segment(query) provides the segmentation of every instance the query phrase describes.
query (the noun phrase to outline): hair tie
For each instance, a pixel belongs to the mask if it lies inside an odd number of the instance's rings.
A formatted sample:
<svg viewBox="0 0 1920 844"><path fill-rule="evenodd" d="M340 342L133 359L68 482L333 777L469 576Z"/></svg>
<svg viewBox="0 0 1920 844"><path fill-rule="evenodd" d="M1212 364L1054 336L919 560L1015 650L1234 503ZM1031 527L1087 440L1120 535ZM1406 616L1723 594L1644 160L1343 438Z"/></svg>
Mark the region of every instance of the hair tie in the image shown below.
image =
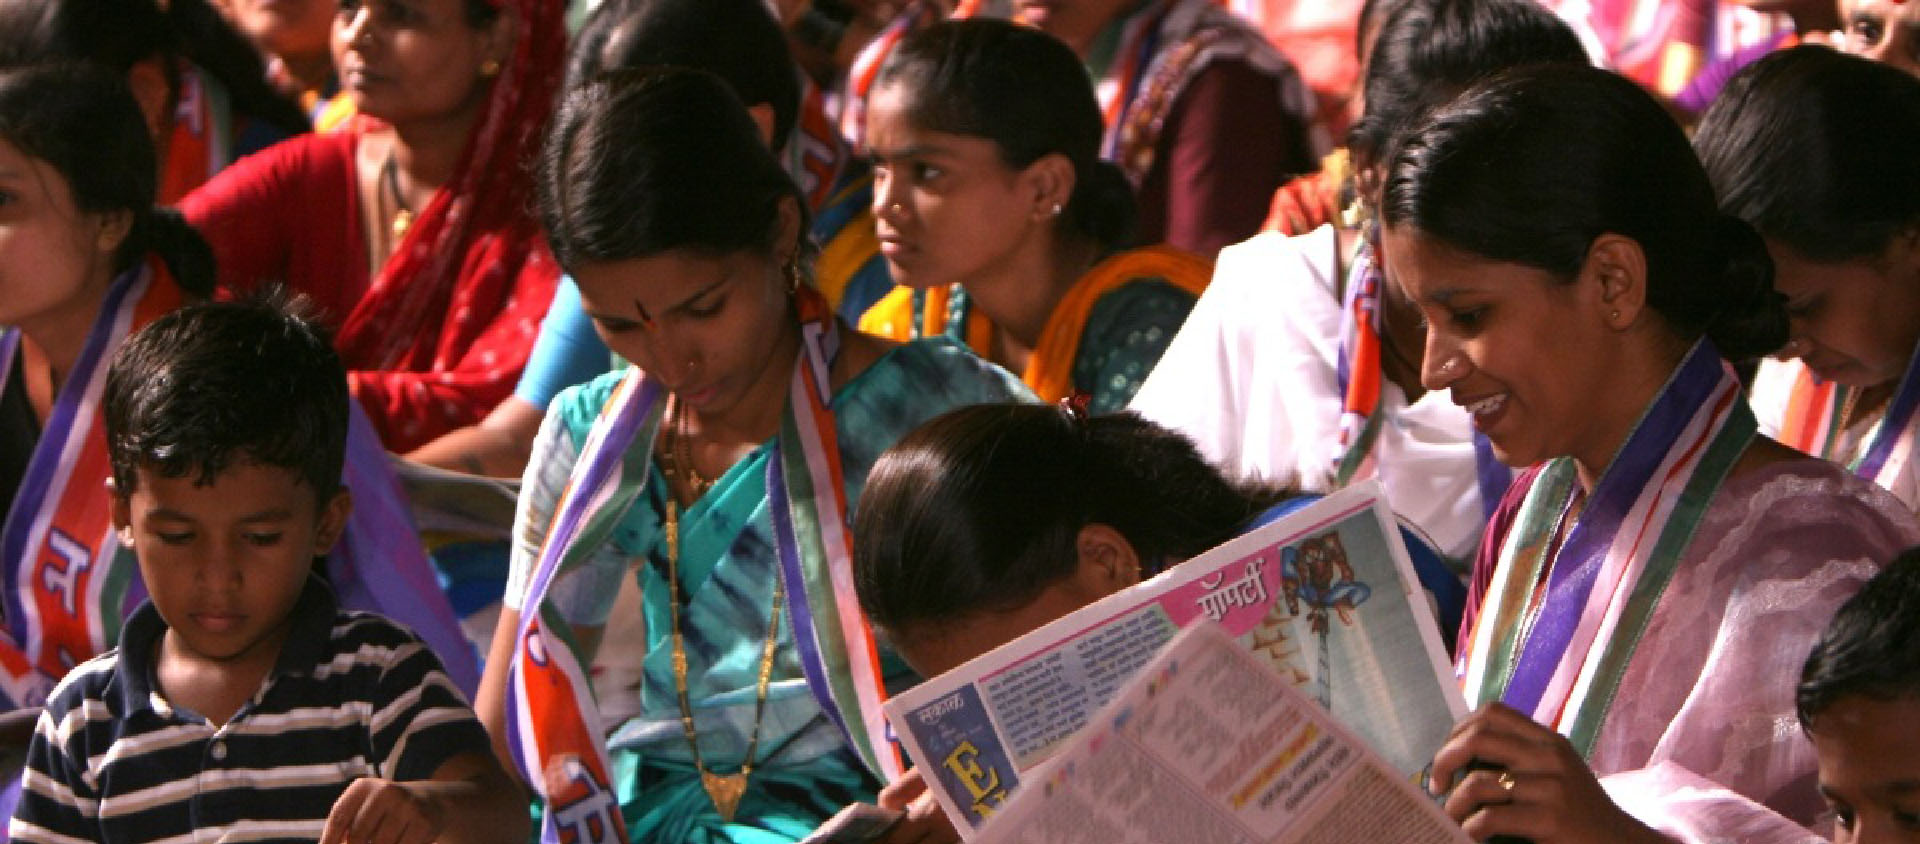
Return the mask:
<svg viewBox="0 0 1920 844"><path fill-rule="evenodd" d="M1090 393L1083 391L1077 391L1060 399L1057 404L1060 410L1071 422L1084 425L1090 418L1090 405L1092 397Z"/></svg>

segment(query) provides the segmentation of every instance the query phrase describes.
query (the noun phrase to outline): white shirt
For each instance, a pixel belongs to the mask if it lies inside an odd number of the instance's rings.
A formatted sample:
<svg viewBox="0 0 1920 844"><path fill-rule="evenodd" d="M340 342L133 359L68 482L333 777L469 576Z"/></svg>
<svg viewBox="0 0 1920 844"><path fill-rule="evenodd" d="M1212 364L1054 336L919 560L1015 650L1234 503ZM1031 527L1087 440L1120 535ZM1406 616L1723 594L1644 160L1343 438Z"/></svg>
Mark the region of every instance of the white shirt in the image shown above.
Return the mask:
<svg viewBox="0 0 1920 844"><path fill-rule="evenodd" d="M1335 231L1329 225L1295 238L1268 232L1221 250L1213 280L1130 406L1145 417L1190 436L1204 456L1235 478L1296 485L1304 491L1329 492L1333 483L1343 396L1337 375L1343 317ZM1382 382L1382 417L1374 448L1375 464L1393 510L1428 534L1442 552L1457 561L1471 557L1486 523L1469 416L1444 393L1428 393L1410 405L1397 384Z"/></svg>

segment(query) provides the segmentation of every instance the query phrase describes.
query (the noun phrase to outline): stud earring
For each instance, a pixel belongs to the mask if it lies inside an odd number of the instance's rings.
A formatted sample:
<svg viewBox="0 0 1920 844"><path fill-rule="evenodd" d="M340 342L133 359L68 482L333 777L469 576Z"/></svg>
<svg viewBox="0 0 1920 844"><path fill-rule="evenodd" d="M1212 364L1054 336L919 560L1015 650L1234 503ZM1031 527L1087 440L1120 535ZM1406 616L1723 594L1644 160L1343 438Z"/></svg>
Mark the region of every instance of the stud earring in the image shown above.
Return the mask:
<svg viewBox="0 0 1920 844"><path fill-rule="evenodd" d="M787 281L787 292L790 297L796 294L803 281L797 258L788 260L783 271Z"/></svg>
<svg viewBox="0 0 1920 844"><path fill-rule="evenodd" d="M496 76L501 72L502 66L500 61L496 59L490 58L482 62L478 72L482 78L492 78Z"/></svg>

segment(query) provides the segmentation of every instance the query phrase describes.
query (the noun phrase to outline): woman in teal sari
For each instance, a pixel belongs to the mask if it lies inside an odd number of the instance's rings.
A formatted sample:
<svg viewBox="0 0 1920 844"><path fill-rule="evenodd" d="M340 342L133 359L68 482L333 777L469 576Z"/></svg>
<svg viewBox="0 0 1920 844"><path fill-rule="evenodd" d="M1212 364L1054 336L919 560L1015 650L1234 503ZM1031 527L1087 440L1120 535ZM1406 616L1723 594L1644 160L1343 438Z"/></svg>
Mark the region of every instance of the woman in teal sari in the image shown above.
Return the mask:
<svg viewBox="0 0 1920 844"><path fill-rule="evenodd" d="M508 588L477 704L500 749L545 803L544 838L681 842L797 841L847 802L869 798L900 769L877 712L889 684L912 679L897 659L876 649L851 590L846 517L874 457L902 433L948 407L1020 396L1019 382L947 340L895 345L847 330L806 281L805 206L738 101L716 77L689 70L605 75L576 89L558 114L540 166L540 209L557 257L579 282L584 308L609 346L636 365L561 393L549 410L525 477Z"/></svg>

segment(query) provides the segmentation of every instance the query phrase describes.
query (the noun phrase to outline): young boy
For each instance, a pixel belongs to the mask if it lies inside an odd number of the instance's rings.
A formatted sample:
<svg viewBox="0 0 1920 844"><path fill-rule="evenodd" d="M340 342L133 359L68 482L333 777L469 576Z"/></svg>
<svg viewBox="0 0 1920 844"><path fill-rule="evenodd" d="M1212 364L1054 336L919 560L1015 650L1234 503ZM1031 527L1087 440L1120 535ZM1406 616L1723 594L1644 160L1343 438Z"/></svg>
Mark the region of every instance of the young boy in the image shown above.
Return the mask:
<svg viewBox="0 0 1920 844"><path fill-rule="evenodd" d="M117 648L78 666L59 684L38 721L10 834L14 842L296 840L357 843L524 842L529 827L524 798L496 762L482 727L433 654L416 636L377 616L337 610L330 589L314 575L314 562L339 536L352 504L341 478L349 400L343 367L322 332L282 303L194 304L156 320L119 349L104 389L114 520L121 542L134 548L150 599L127 620Z"/></svg>
<svg viewBox="0 0 1920 844"><path fill-rule="evenodd" d="M1797 691L1797 712L1817 752L1819 787L1835 814L1835 841L1841 844L1876 842L1920 842L1920 547L1906 551L1841 607L1807 660Z"/></svg>

